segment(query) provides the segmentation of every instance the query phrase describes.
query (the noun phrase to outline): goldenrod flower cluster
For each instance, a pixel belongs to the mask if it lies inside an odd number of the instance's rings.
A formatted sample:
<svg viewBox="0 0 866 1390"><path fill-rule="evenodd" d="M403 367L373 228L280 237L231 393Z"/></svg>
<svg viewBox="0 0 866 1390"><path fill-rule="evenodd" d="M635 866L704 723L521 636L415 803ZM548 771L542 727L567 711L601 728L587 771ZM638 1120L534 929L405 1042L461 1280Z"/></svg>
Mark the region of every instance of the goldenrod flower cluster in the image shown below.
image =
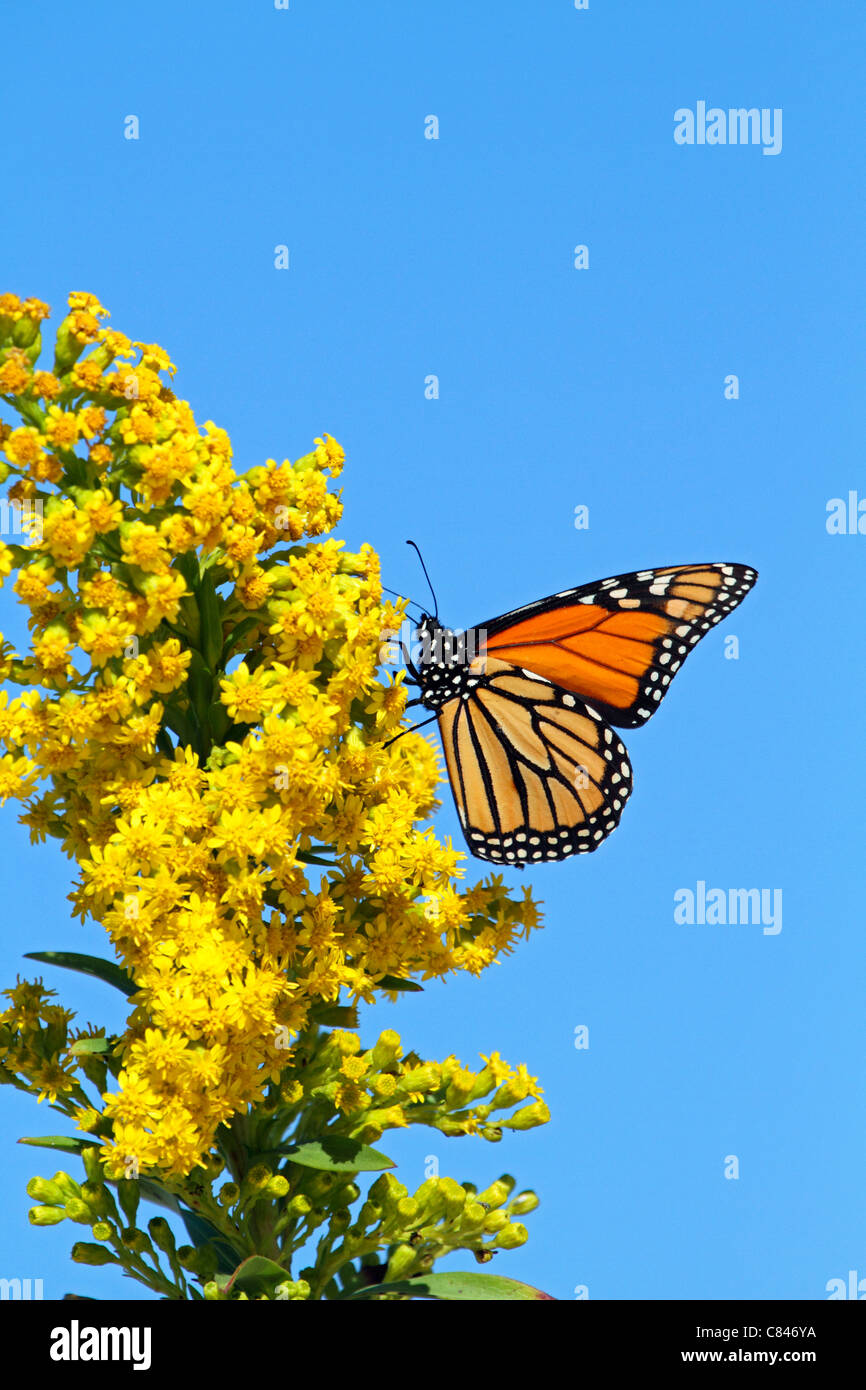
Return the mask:
<svg viewBox="0 0 866 1390"><path fill-rule="evenodd" d="M131 1011L124 1036L91 1053L66 1037L67 1016L36 986L18 986L0 1023L0 1075L50 1098L100 1141L108 1174L138 1171L180 1179L204 1163L234 1117L306 1094L297 1047L350 1005L458 971L479 974L539 922L529 893L514 901L496 876L464 886L460 854L425 825L435 807L439 768L432 745L418 733L400 733L406 697L401 674L380 678L383 637L401 622L405 604L384 602L377 555L368 544L351 554L331 534L341 515L340 496L328 487L343 466L343 449L327 434L296 462L270 460L238 476L227 433L209 420L201 427L171 386L176 369L163 349L107 327L107 312L93 295L75 292L57 332L52 367L40 366L44 303L0 295L0 398L21 423L0 421L0 479L8 483L0 572L27 612L28 647L0 646L0 800L18 799L33 842L55 836L79 870L71 900L76 914L103 924L130 981ZM452 1133L496 1129L470 1105L477 1083L454 1061L382 1072L350 1033L329 1043L339 1068L317 1098L327 1123L350 1120L345 1132L365 1141L465 1092ZM522 1076L492 1057L486 1069L497 1085L523 1085ZM108 1083L96 1104L84 1080Z"/></svg>

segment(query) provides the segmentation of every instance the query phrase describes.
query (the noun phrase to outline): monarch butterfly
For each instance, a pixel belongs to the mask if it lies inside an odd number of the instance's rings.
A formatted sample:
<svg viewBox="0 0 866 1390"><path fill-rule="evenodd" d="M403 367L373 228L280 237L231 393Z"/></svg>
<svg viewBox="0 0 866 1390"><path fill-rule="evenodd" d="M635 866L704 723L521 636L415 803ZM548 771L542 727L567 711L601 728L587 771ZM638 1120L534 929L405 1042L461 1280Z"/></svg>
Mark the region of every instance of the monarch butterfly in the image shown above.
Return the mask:
<svg viewBox="0 0 866 1390"><path fill-rule="evenodd" d="M471 854L487 861L518 864L559 860L596 849L616 826L633 787L628 751L610 727L637 728L651 717L690 650L714 626L738 606L758 578L755 569L733 563L707 563L644 570L610 578L546 597L462 633L444 627L435 616L424 614L415 632L422 652L419 665L405 658L410 680L420 688L418 699L437 719L458 814Z"/></svg>

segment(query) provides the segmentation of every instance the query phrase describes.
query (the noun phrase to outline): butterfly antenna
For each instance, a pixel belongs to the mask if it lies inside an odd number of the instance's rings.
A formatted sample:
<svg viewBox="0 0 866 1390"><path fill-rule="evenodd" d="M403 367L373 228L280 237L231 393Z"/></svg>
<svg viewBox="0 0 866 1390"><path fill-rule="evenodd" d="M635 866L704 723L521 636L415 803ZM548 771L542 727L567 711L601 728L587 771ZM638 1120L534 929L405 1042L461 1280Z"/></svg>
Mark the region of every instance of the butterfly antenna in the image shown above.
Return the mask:
<svg viewBox="0 0 866 1390"><path fill-rule="evenodd" d="M383 591L402 599L406 598L406 596L383 585L382 587ZM419 608L424 613L423 605L408 597L407 602Z"/></svg>
<svg viewBox="0 0 866 1390"><path fill-rule="evenodd" d="M406 543L416 550L426 579L430 588L431 594L434 600L434 616L438 623L438 602L420 550L415 542L408 539Z"/></svg>

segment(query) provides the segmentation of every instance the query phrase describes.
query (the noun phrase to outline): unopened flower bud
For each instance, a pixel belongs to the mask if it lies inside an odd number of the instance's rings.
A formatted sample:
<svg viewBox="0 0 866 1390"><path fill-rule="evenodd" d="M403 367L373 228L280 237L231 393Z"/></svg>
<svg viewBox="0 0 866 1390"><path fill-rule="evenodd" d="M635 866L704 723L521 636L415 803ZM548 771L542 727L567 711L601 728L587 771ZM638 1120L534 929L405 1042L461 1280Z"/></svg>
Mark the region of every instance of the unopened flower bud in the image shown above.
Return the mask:
<svg viewBox="0 0 866 1390"><path fill-rule="evenodd" d="M490 1213L484 1223L483 1228L486 1234L495 1234L503 1229L509 1222L509 1213L501 1209L499 1209Z"/></svg>
<svg viewBox="0 0 866 1390"><path fill-rule="evenodd" d="M397 1203L408 1195L408 1189L389 1173L384 1173L374 1182L369 1190L368 1198L381 1208L384 1214L389 1215L396 1207Z"/></svg>
<svg viewBox="0 0 866 1390"><path fill-rule="evenodd" d="M30 1223L36 1226L46 1226L58 1224L67 1217L67 1212L62 1208L51 1206L37 1206L30 1209L28 1214Z"/></svg>
<svg viewBox="0 0 866 1390"><path fill-rule="evenodd" d="M88 1180L93 1184L104 1185L104 1175L98 1145L88 1145L83 1150L82 1157L85 1170Z"/></svg>
<svg viewBox="0 0 866 1390"><path fill-rule="evenodd" d="M528 1232L525 1226L520 1223L510 1223L497 1237L497 1246L503 1249L515 1249L524 1244L528 1238Z"/></svg>
<svg viewBox="0 0 866 1390"><path fill-rule="evenodd" d="M461 1232L479 1230L484 1226L488 1216L487 1209L477 1201L471 1200L466 1202L459 1225Z"/></svg>
<svg viewBox="0 0 866 1390"><path fill-rule="evenodd" d="M513 1190L516 1181L511 1175L505 1174L478 1195L478 1200L485 1203L491 1208L501 1207L507 1200Z"/></svg>
<svg viewBox="0 0 866 1390"><path fill-rule="evenodd" d="M271 1177L265 1187L265 1192L268 1197L275 1198L279 1198L283 1197L288 1193L290 1185L287 1179L282 1174L276 1174Z"/></svg>
<svg viewBox="0 0 866 1390"><path fill-rule="evenodd" d="M399 1280L405 1277L414 1266L416 1262L416 1251L409 1245L404 1243L397 1246L391 1255L387 1269L384 1282L389 1282Z"/></svg>
<svg viewBox="0 0 866 1390"><path fill-rule="evenodd" d="M72 1177L59 1169L53 1176L52 1181L57 1184L67 1199L74 1197L79 1197L81 1192L81 1187Z"/></svg>
<svg viewBox="0 0 866 1390"><path fill-rule="evenodd" d="M67 1197L56 1182L42 1178L34 1175L27 1184L26 1191L29 1196L40 1202L50 1205L63 1205Z"/></svg>
<svg viewBox="0 0 866 1390"><path fill-rule="evenodd" d="M540 1100L521 1109L508 1119L501 1122L503 1127L514 1130L527 1130L547 1122L550 1118L550 1112L547 1104Z"/></svg>
<svg viewBox="0 0 866 1390"><path fill-rule="evenodd" d="M80 1198L71 1198L66 1202L65 1211L67 1217L79 1224L92 1224L93 1217L90 1208L86 1202Z"/></svg>
<svg viewBox="0 0 866 1390"><path fill-rule="evenodd" d="M115 1254L104 1246L85 1242L77 1242L72 1246L71 1257L74 1262L94 1266L101 1266L119 1262Z"/></svg>
<svg viewBox="0 0 866 1390"><path fill-rule="evenodd" d="M535 1193L531 1191L524 1191L517 1195L510 1204L508 1209L510 1216L518 1216L526 1214L536 1209L539 1204L539 1199Z"/></svg>
<svg viewBox="0 0 866 1390"><path fill-rule="evenodd" d="M167 1221L161 1217L155 1217L149 1221L148 1226L149 1233L155 1245L163 1252L170 1255L174 1254L176 1247L174 1236Z"/></svg>
<svg viewBox="0 0 866 1390"><path fill-rule="evenodd" d="M395 1031L389 1029L382 1033L372 1050L370 1058L370 1069L380 1071L391 1065L399 1057L401 1050L401 1039Z"/></svg>
<svg viewBox="0 0 866 1390"><path fill-rule="evenodd" d="M140 1198L140 1188L138 1180L123 1178L118 1181L117 1186L118 1199L128 1225L134 1225Z"/></svg>
<svg viewBox="0 0 866 1390"><path fill-rule="evenodd" d="M152 1251L151 1243L146 1234L139 1229L133 1227L123 1231L121 1235L121 1240L124 1247L137 1254L146 1253Z"/></svg>
<svg viewBox="0 0 866 1390"><path fill-rule="evenodd" d="M441 1078L441 1070L435 1063L426 1063L406 1070L400 1077L399 1082L400 1088L406 1092L418 1092L423 1094L435 1091L439 1089Z"/></svg>
<svg viewBox="0 0 866 1390"><path fill-rule="evenodd" d="M439 1180L440 1192L443 1202L445 1220L452 1220L461 1214L466 1203L466 1193L463 1187L454 1180L448 1177L444 1177Z"/></svg>

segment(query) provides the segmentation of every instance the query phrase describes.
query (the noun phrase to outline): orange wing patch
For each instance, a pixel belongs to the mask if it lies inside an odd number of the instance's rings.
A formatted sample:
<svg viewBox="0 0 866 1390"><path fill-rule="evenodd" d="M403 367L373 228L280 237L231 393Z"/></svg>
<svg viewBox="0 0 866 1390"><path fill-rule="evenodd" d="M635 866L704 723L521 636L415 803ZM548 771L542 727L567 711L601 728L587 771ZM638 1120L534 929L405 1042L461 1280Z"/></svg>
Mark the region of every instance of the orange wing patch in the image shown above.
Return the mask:
<svg viewBox="0 0 866 1390"><path fill-rule="evenodd" d="M649 718L693 644L737 605L755 582L755 572L741 565L694 565L644 571L600 581L598 585L560 594L494 622L481 652L534 673L595 705L613 722L635 727Z"/></svg>
<svg viewBox="0 0 866 1390"><path fill-rule="evenodd" d="M485 650L500 659L531 670L563 688L623 710L633 704L639 694L640 683L654 660L658 638L673 631L675 624L670 618L651 612L612 612L594 605L579 604L521 622L488 640Z"/></svg>

